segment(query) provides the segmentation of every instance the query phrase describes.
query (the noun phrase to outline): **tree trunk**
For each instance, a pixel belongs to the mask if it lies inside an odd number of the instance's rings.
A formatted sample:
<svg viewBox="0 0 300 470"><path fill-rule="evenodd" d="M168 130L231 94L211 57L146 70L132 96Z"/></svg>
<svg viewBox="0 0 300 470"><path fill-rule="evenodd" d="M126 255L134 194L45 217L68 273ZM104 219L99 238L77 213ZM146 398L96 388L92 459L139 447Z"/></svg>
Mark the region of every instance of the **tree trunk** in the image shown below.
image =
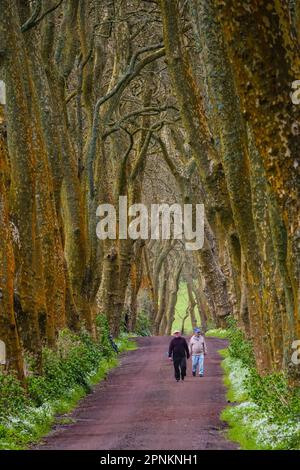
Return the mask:
<svg viewBox="0 0 300 470"><path fill-rule="evenodd" d="M11 231L12 227L9 218L9 205L7 195L9 189L8 178L9 174L7 148L6 149L5 135L4 116L2 106L0 103L0 339L4 342L6 349L6 368L17 372L19 378L22 382L24 378L23 359L19 337L17 329L14 311L14 284L15 266L14 259L12 235Z"/></svg>
<svg viewBox="0 0 300 470"><path fill-rule="evenodd" d="M0 20L0 39L2 46L2 53L0 65L0 71L6 85L6 106L8 149L10 157L12 185L12 206L13 219L20 238L20 256L17 260L18 276L17 288L21 301L24 321L22 331L22 337L25 348L32 352L37 358L39 369L41 366L41 345L37 311L37 299L40 287L36 282L35 258L36 254L35 228L36 220L36 183L34 174L36 163L36 150L34 144L34 138L27 98L29 90L25 88L23 77L28 77L27 86L30 79L24 47L23 39L21 35L17 9L14 1L1 0L0 5L2 13Z"/></svg>

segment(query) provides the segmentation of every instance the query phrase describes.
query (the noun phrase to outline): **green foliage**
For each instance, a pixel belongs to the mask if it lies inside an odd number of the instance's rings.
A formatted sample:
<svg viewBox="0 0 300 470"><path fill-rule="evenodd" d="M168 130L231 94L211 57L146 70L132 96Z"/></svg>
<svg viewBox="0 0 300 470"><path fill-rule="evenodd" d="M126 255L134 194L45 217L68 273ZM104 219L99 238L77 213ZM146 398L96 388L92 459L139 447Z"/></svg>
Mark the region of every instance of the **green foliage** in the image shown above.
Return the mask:
<svg viewBox="0 0 300 470"><path fill-rule="evenodd" d="M28 377L28 388L29 394L35 405L39 406L46 401L63 396L66 389L80 385L88 392L90 388L87 380L88 374L92 372L99 364L104 355L101 343L97 344L84 329L77 335L67 330L62 330L59 335L56 352L45 347L43 351L43 376L32 376Z"/></svg>
<svg viewBox="0 0 300 470"><path fill-rule="evenodd" d="M228 407L223 411L221 416L230 426L228 433L229 438L239 443L244 450L250 450L261 449L266 450L270 449L277 450L285 450L300 449L300 423L294 420L290 420L273 422L272 417L268 414L262 411L260 407L251 401L246 401L235 407Z"/></svg>
<svg viewBox="0 0 300 470"><path fill-rule="evenodd" d="M291 387L289 385L287 379L283 373L279 372L275 372L264 376L260 376L255 369L252 369L249 374L245 382L245 385L248 391L249 398L263 410L271 415L274 422L280 422L292 419L298 420L300 416L300 389Z"/></svg>
<svg viewBox="0 0 300 470"><path fill-rule="evenodd" d="M16 376L12 374L6 375L0 373L0 419L8 414L13 412L22 410L24 407L26 399L25 392L19 381ZM0 429L0 435L1 433L1 427Z"/></svg>
<svg viewBox="0 0 300 470"><path fill-rule="evenodd" d="M228 337L228 331L227 329L223 329L219 328L217 329L208 329L210 330L206 331L205 336L210 337L214 337L222 339L227 339Z"/></svg>
<svg viewBox="0 0 300 470"><path fill-rule="evenodd" d="M230 357L239 359L245 366L250 368L255 367L255 359L253 351L253 347L251 342L245 338L244 332L237 327L237 323L235 319L230 317L227 319L228 329L228 337L230 344L228 349Z"/></svg>
<svg viewBox="0 0 300 470"><path fill-rule="evenodd" d="M118 347L120 353L125 351L129 351L136 350L137 348L136 342L133 340L133 336L128 334L129 333L125 333L121 334L119 339L116 340L116 343Z"/></svg>
<svg viewBox="0 0 300 470"><path fill-rule="evenodd" d="M233 440L239 442L243 449L300 449L300 388L294 388L290 386L286 377L282 372L275 372L261 377L256 370L252 344L245 337L243 332L238 329L235 321L230 319L228 333L230 341L226 354L222 353L225 358L222 364L226 374L224 382L229 388L227 396L232 401L241 402L238 406L225 408L221 417L230 424L229 437Z"/></svg>
<svg viewBox="0 0 300 470"><path fill-rule="evenodd" d="M146 312L142 311L141 311L138 315L136 323L135 332L138 336L151 336L151 326L149 316Z"/></svg>
<svg viewBox="0 0 300 470"><path fill-rule="evenodd" d="M227 433L227 437L231 440L238 443L243 450L266 450L270 449L270 446L262 444L259 439L257 435L256 429L252 427L249 423L253 420L252 409L245 406L244 408L234 407L235 408L229 407L226 408L222 411L221 416L222 420L226 421L230 427Z"/></svg>
<svg viewBox="0 0 300 470"><path fill-rule="evenodd" d="M176 329L181 330L182 326L182 318L185 317L189 302L188 299L187 285L185 281L181 281L179 287L175 309L175 316L174 321L172 325L172 332ZM185 331L183 333L188 335L192 333L193 330L190 315L185 321L184 327ZM201 325L201 320L197 309L196 307L194 312L196 319L198 325Z"/></svg>
<svg viewBox="0 0 300 470"><path fill-rule="evenodd" d="M92 385L105 377L109 369L117 365L117 355L113 350L108 338L109 331L106 319L97 317L98 340L94 341L83 327L77 335L68 330L62 330L59 334L56 351L47 348L43 348L43 375L39 376L34 373L35 365L30 354L25 358L29 372L27 379L27 395L15 376L10 374L0 374L0 449L16 449L23 448L29 443L37 440L49 431L51 425L55 419L55 415L69 412L86 393L90 391ZM133 349L135 344L127 338L120 338L118 343L120 350Z"/></svg>
<svg viewBox="0 0 300 470"><path fill-rule="evenodd" d="M101 347L102 352L105 357L109 357L110 355L114 353L110 342L109 339L110 332L109 327L108 321L105 315L98 315L96 319L97 333Z"/></svg>

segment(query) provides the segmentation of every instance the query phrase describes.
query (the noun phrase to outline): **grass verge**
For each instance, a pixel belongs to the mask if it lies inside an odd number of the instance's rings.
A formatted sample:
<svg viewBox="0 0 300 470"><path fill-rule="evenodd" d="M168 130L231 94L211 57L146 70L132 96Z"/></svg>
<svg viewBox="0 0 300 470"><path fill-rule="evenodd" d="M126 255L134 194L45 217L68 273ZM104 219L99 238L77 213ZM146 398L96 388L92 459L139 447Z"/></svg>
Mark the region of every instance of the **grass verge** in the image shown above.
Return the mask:
<svg viewBox="0 0 300 470"><path fill-rule="evenodd" d="M28 376L28 390L26 394L15 377L10 375L0 375L0 450L21 450L38 441L49 432L52 426L56 423L66 424L72 419L65 415L75 408L80 400L91 391L92 386L104 379L109 371L118 365L118 356L111 348L104 333L98 344L91 341L86 332L76 335L65 329L61 334L58 343L58 350L54 352L44 348L44 376ZM116 341L120 352L137 349L137 345L128 335L122 334Z"/></svg>
<svg viewBox="0 0 300 470"><path fill-rule="evenodd" d="M212 337L214 337L222 339L227 339L228 337L228 330L219 328L217 329L209 329L205 334L205 336Z"/></svg>
<svg viewBox="0 0 300 470"><path fill-rule="evenodd" d="M239 443L242 450L300 450L300 389L290 387L286 378L283 373L272 373L263 377L259 376L254 366L252 349L252 345L246 340L236 326L232 323L228 333L230 344L227 349L219 351L223 357L222 366L224 373L224 382L227 388L227 400L234 404L224 409L220 417L230 425L227 434L228 439Z"/></svg>

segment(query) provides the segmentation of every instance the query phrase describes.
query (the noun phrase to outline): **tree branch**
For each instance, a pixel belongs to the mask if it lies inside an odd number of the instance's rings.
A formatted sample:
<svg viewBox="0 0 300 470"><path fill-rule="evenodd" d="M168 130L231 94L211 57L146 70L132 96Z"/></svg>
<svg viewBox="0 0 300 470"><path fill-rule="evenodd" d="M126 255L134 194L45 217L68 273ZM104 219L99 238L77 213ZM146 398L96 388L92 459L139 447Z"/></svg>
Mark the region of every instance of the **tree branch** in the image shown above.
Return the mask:
<svg viewBox="0 0 300 470"><path fill-rule="evenodd" d="M92 200L94 195L94 187L93 166L96 153L96 147L98 131L100 120L99 111L101 106L119 92L119 98L123 90L140 71L149 63L163 56L165 52L163 45L161 44L152 45L141 49L134 54L131 59L127 70L118 82L112 89L111 91L97 101L94 109L93 122L90 142L89 145L87 157L87 166L89 182L89 189ZM156 51L147 56L139 62L137 66L135 67L137 60L141 54L152 50Z"/></svg>
<svg viewBox="0 0 300 470"><path fill-rule="evenodd" d="M108 136L117 131L122 123L127 120L137 116L144 116L148 115L150 116L154 116L169 109L173 109L177 111L179 110L174 106L169 105L171 106L157 107L146 107L142 109L132 112L124 116L118 121L117 121L113 124L112 125L111 129L106 132L101 138L106 139Z"/></svg>
<svg viewBox="0 0 300 470"><path fill-rule="evenodd" d="M140 171L144 162L147 152L152 135L153 137L153 132L158 131L159 131L164 124L164 121L158 121L151 126L146 136L141 150L139 154L136 162L130 176L130 180L132 181L136 178Z"/></svg>
<svg viewBox="0 0 300 470"><path fill-rule="evenodd" d="M21 30L23 33L29 30L39 24L45 17L46 16L54 11L62 4L63 0L59 0L59 2L55 5L51 7L47 10L38 18L39 13L40 15L41 7L41 0L38 0L36 4L35 8L31 17L21 26Z"/></svg>
<svg viewBox="0 0 300 470"><path fill-rule="evenodd" d="M148 64L161 57L165 54L165 50L162 43L142 48L134 54L131 59L127 70L121 78L115 85L110 92L103 97L99 98L95 106L95 112L98 112L101 106L108 100L118 92L121 88L125 88L136 75ZM156 51L147 56L139 62L135 69L136 62L139 56L144 53L152 50Z"/></svg>
<svg viewBox="0 0 300 470"><path fill-rule="evenodd" d="M125 128L120 127L128 134L129 138L129 145L122 159L119 178L119 191L118 195L122 195L125 194L126 180L126 167L128 159L128 158L133 147L134 143L133 135Z"/></svg>

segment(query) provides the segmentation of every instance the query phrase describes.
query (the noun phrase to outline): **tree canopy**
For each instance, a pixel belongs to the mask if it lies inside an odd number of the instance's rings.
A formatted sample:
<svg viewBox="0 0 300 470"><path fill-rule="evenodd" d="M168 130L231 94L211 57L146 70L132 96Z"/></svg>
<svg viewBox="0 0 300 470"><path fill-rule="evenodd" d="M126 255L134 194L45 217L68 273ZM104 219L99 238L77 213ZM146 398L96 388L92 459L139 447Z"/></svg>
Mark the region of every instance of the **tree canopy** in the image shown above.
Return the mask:
<svg viewBox="0 0 300 470"><path fill-rule="evenodd" d="M134 332L139 311L146 311L153 334L171 334L180 281L187 284L189 304L187 313L195 326L195 307L199 311L203 329L208 325L225 326L227 317L234 317L253 343L257 367L260 373L285 369L293 382L299 380L299 371L291 362L293 341L300 338L299 287L300 283L299 144L300 108L299 3L294 1L174 0L0 0L0 280L0 338L6 345L6 369L16 370L23 381L25 350L35 354L39 371L43 368L41 352L44 344L55 349L58 332L66 327L76 332L83 323L93 338L96 334L96 315L106 315L112 335L118 335L122 326ZM180 240L152 240L122 238L99 240L97 236L97 208L102 202L118 207L120 196L127 197L128 204L204 204L205 211L203 248L188 252ZM116 214L117 227L121 223L118 208Z"/></svg>

